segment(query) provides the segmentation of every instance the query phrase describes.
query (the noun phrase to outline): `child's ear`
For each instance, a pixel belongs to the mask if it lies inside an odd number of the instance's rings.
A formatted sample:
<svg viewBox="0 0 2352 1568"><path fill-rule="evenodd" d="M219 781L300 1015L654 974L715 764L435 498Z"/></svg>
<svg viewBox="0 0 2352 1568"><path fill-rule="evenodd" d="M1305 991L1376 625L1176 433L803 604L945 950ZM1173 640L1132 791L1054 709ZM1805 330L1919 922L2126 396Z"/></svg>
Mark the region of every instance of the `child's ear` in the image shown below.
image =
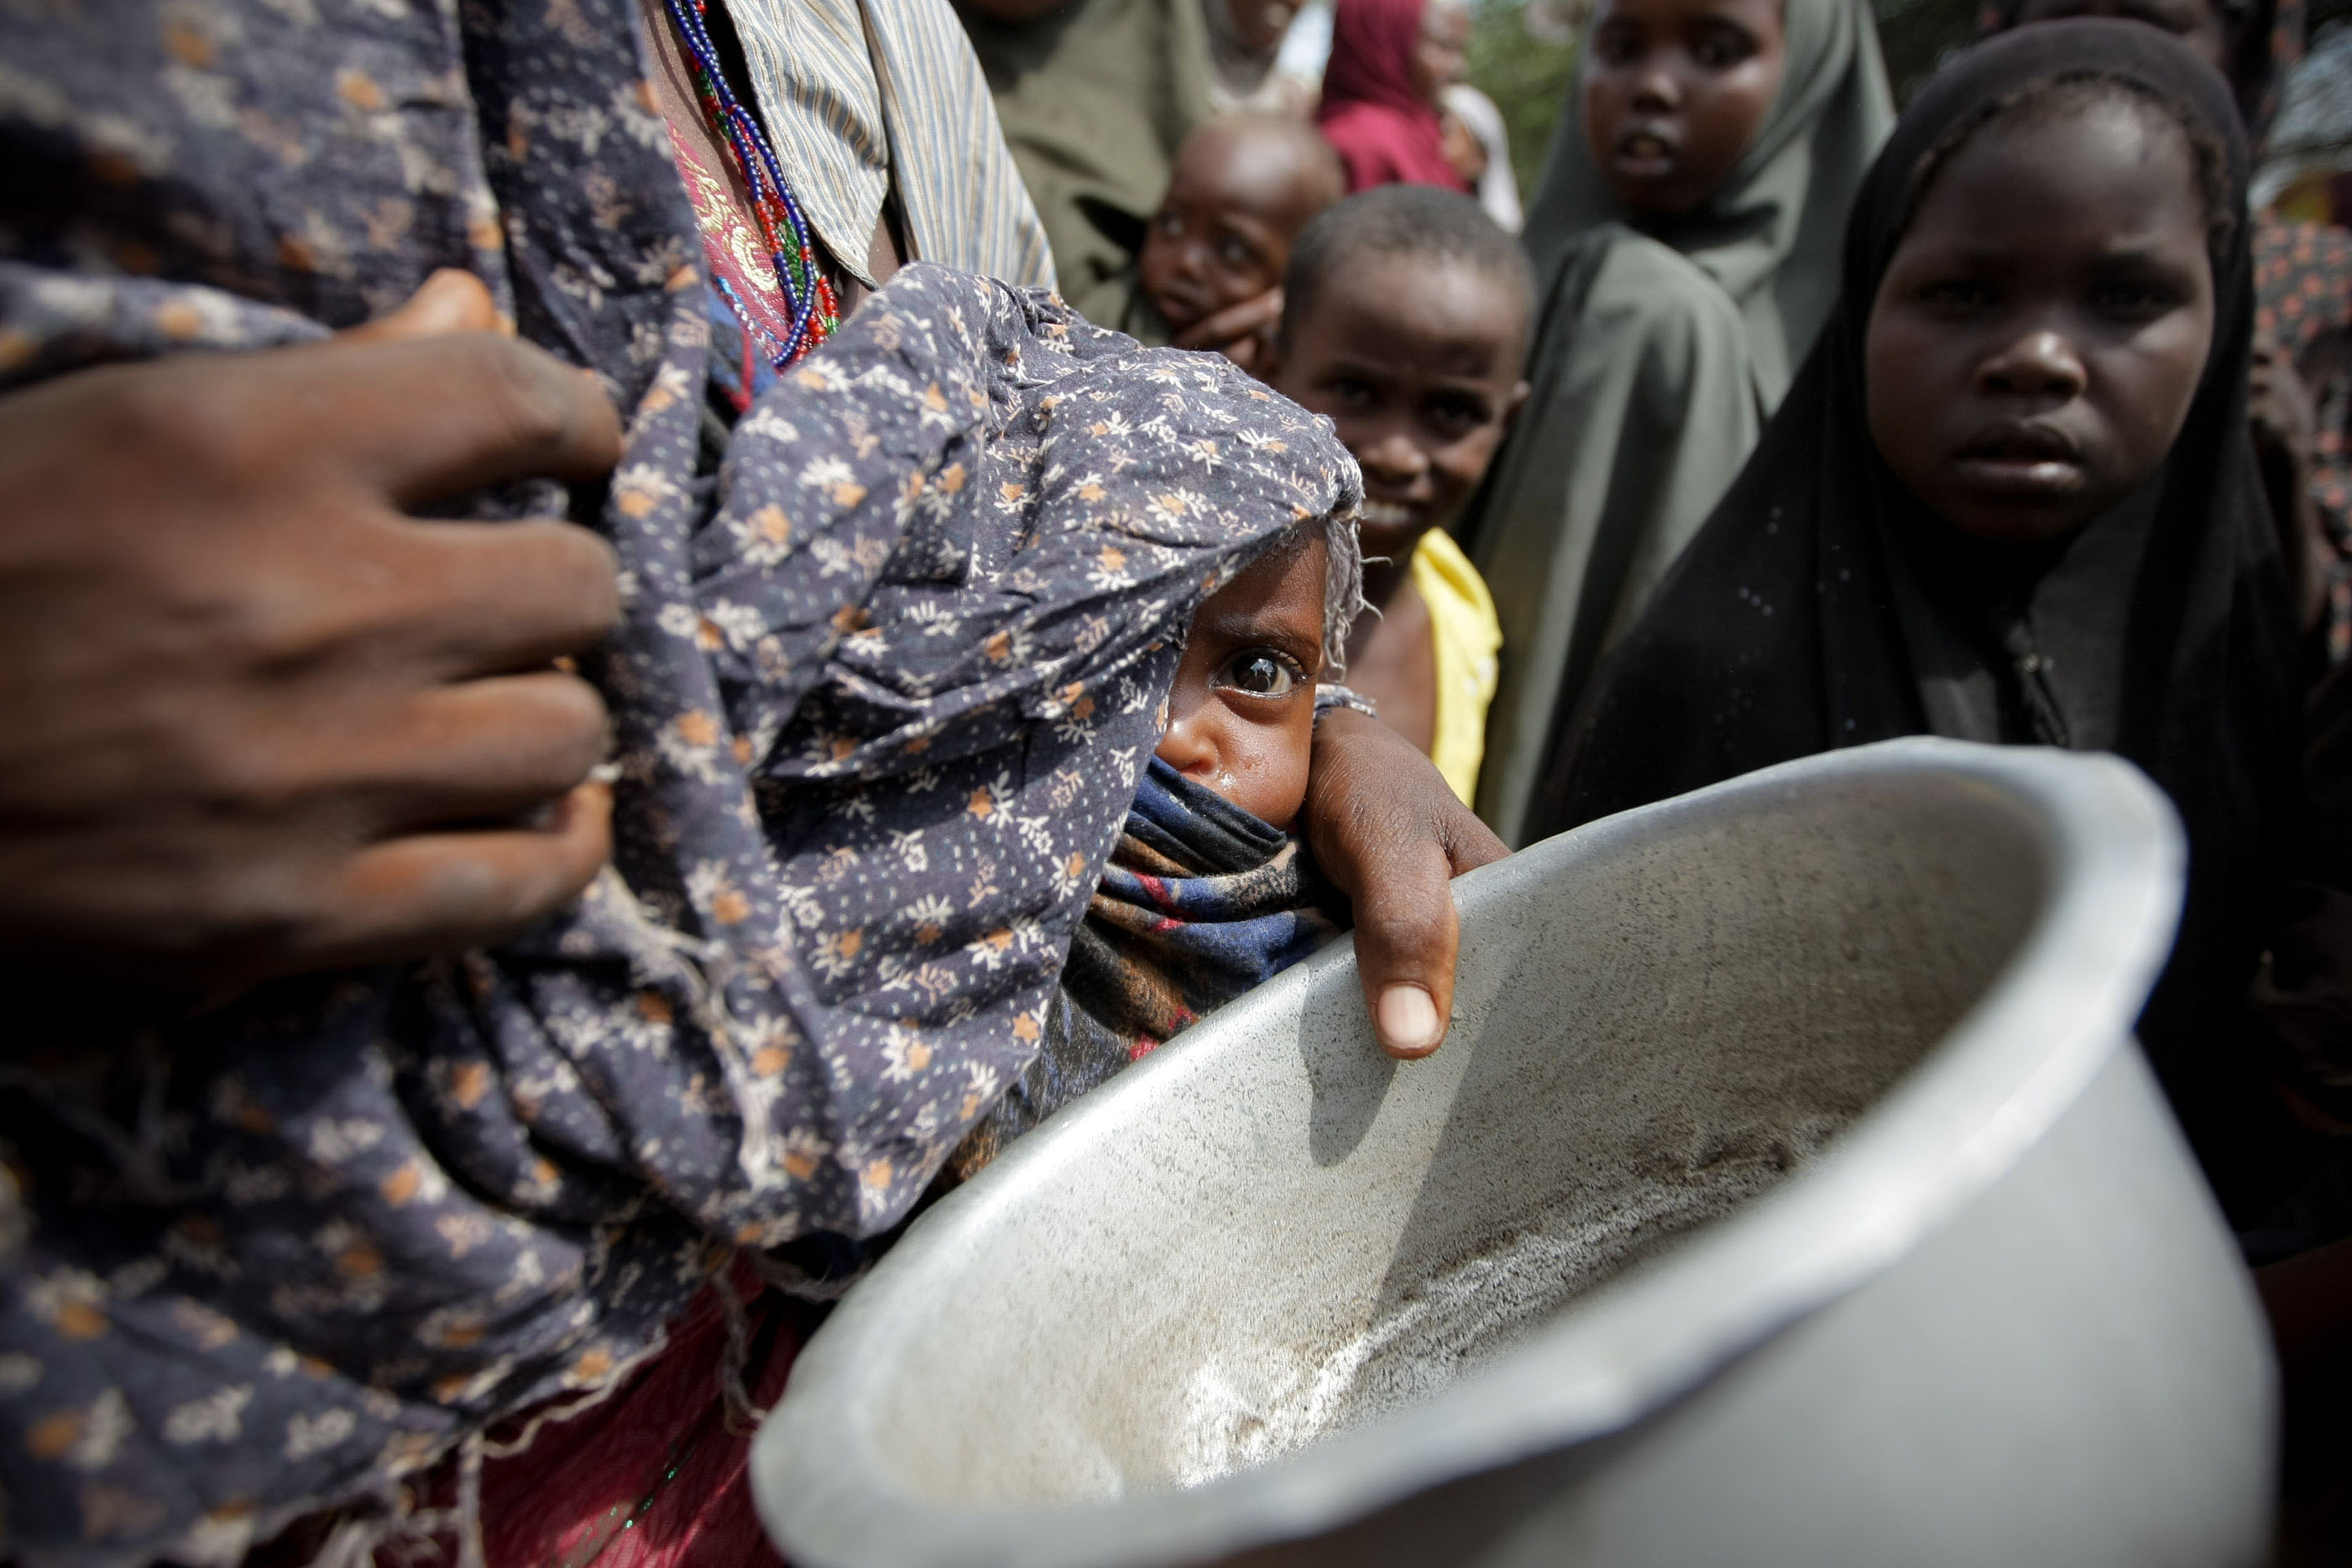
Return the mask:
<svg viewBox="0 0 2352 1568"><path fill-rule="evenodd" d="M1507 434L1531 394L1531 384L1524 379L1517 382L1507 398L1502 417L1502 426Z"/></svg>

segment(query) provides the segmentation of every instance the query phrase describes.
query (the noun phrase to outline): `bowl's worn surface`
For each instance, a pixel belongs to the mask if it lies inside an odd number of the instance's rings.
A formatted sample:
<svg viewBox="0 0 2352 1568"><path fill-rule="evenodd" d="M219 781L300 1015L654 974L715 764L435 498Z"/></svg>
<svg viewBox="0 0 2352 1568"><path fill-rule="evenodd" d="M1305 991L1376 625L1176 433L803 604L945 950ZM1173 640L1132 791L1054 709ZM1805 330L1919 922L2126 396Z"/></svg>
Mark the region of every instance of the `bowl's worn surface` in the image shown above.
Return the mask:
<svg viewBox="0 0 2352 1568"><path fill-rule="evenodd" d="M2117 762L1911 741L1815 758L1579 830L1464 880L1463 971L1450 1043L1428 1062L1392 1064L1373 1047L1344 948L1264 986L1043 1129L920 1222L810 1345L754 1456L762 1510L792 1561L818 1568L1118 1563L2215 1563L2259 1561L2267 1534L2272 1372L2249 1289L2127 1031L2168 945L2179 894L2179 832L2151 786Z"/></svg>

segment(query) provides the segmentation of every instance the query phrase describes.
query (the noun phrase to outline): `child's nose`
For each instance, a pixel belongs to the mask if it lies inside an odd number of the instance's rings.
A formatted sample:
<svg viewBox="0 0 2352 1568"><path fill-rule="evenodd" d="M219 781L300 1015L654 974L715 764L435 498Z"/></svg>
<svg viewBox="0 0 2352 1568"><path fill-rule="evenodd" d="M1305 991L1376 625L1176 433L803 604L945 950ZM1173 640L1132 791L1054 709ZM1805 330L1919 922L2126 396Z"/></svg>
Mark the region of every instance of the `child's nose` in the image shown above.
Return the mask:
<svg viewBox="0 0 2352 1568"><path fill-rule="evenodd" d="M1407 482L1420 476L1428 467L1427 456L1417 445L1402 436L1391 434L1368 446L1359 456L1359 463L1368 473L1384 479Z"/></svg>
<svg viewBox="0 0 2352 1568"><path fill-rule="evenodd" d="M1158 757L1180 772L1193 776L1212 775L1217 770L1219 760L1213 732L1202 710L1206 704L1196 704L1169 725L1155 751Z"/></svg>
<svg viewBox="0 0 2352 1568"><path fill-rule="evenodd" d="M1673 75L1663 61L1654 58L1643 64L1636 79L1633 101L1635 107L1652 112L1669 112L1679 105L1679 91Z"/></svg>
<svg viewBox="0 0 2352 1568"><path fill-rule="evenodd" d="M1977 381L1980 391L2014 395L2050 396L2064 399L2078 395L2087 384L2087 374L2072 341L2058 331L2043 329L2027 332L1982 363Z"/></svg>

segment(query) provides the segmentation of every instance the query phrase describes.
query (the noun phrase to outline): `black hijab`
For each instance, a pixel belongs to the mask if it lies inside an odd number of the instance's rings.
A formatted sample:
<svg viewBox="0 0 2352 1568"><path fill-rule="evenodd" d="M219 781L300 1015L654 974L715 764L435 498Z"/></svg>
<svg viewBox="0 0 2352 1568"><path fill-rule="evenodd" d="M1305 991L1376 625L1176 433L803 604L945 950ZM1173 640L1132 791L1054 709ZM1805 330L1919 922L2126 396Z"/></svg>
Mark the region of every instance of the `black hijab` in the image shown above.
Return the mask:
<svg viewBox="0 0 2352 1568"><path fill-rule="evenodd" d="M2259 152L2278 108L2285 77L2305 51L2306 0L2205 0L2221 19L2228 39L2228 76L2252 143ZM1978 37L1987 37L2016 27L2026 0L1987 0L1979 8L1977 23Z"/></svg>
<svg viewBox="0 0 2352 1568"><path fill-rule="evenodd" d="M2245 222L2217 248L2215 338L2187 421L2166 462L2137 492L2064 541L2024 552L1966 541L1912 500L1879 458L1864 418L1863 348L1872 300L1900 237L1921 155L2003 95L2040 80L2083 74L2121 75L2189 108L2227 150L2231 205L2244 214L2247 150L2228 84L2170 37L2143 24L2084 19L2024 27L1969 49L1925 87L1882 152L1852 214L1838 308L1747 467L1612 659L1583 723L1549 766L1533 837L1770 764L1833 748L1916 733L2116 751L2151 773L2185 818L2191 847L2190 894L2179 946L2142 1023L2141 1037L2218 1185L2227 1188L2253 1156L2262 1113L2228 1037L2267 926L2279 848L2293 822L2298 730L2292 612L2247 431L2247 375L2253 309Z"/></svg>

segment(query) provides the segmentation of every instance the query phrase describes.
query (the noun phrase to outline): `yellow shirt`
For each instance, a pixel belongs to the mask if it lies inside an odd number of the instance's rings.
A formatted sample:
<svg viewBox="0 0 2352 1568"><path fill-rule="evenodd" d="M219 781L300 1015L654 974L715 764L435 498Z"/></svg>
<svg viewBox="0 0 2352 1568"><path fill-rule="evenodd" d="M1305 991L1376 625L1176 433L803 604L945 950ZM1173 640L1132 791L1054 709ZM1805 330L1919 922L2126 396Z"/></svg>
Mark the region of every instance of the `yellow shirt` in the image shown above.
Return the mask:
<svg viewBox="0 0 2352 1568"><path fill-rule="evenodd" d="M1426 607L1433 635L1435 671L1433 763L1464 803L1473 803L1485 751L1486 714L1496 688L1502 635L1492 598L1482 577L1448 533L1433 529L1423 536L1410 562L1411 577Z"/></svg>

